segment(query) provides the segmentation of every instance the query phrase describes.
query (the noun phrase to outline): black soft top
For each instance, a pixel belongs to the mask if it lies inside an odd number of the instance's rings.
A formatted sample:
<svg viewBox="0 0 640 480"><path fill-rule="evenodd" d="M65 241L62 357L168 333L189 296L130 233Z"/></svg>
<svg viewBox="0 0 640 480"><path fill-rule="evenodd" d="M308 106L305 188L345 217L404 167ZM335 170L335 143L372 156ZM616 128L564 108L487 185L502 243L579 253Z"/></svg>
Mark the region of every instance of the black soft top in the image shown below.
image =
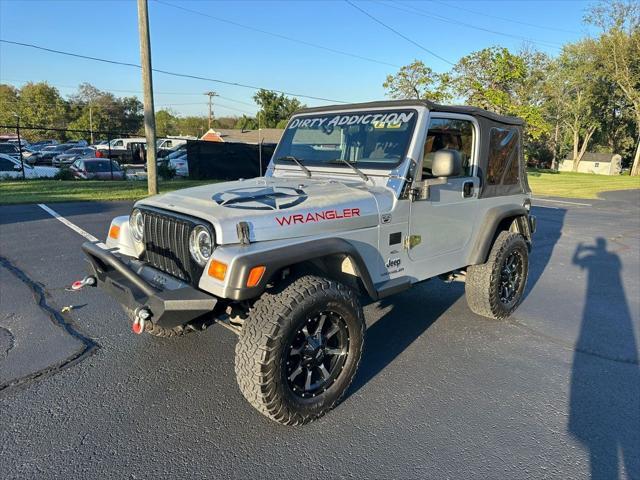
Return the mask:
<svg viewBox="0 0 640 480"><path fill-rule="evenodd" d="M486 118L498 123L513 125L524 126L523 120L517 117L500 115L477 107L457 105L442 105L426 100L410 99L408 100L394 100L347 104L342 104L308 108L302 109L295 112L297 114L302 114L313 113L323 111L339 111L353 109L373 109L387 107L408 107L423 106L434 112L444 112L466 114L473 116Z"/></svg>

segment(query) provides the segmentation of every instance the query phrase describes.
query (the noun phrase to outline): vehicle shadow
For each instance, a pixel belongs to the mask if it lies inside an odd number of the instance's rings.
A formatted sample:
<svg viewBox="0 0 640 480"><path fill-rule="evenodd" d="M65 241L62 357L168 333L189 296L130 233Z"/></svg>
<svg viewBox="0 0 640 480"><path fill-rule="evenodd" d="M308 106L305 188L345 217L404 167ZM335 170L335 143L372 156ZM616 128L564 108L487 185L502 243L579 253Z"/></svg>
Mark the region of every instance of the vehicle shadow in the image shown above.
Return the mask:
<svg viewBox="0 0 640 480"><path fill-rule="evenodd" d="M391 309L367 328L365 346L361 363L357 374L347 394L349 396L355 393L381 372L386 366L390 364L418 338L428 330L464 293L464 284L445 284L439 280L434 279L388 299L373 304L377 310Z"/></svg>
<svg viewBox="0 0 640 480"><path fill-rule="evenodd" d="M571 380L568 430L589 452L592 479L616 479L622 477L621 467L624 465L628 478L640 478L640 370L638 366L638 352L630 310L628 306L621 277L622 263L617 254L607 250L607 244L604 238L598 236L594 245L586 246L581 243L577 246L572 262L587 272L587 289L581 327L574 354Z"/></svg>
<svg viewBox="0 0 640 480"><path fill-rule="evenodd" d="M527 285L524 295L526 299L540 279L547 266L550 262L555 246L561 238L562 230L565 220L567 210L560 208L554 208L534 207L533 213L536 215L538 221L537 230L533 237L533 246L532 251L529 256L529 269Z"/></svg>

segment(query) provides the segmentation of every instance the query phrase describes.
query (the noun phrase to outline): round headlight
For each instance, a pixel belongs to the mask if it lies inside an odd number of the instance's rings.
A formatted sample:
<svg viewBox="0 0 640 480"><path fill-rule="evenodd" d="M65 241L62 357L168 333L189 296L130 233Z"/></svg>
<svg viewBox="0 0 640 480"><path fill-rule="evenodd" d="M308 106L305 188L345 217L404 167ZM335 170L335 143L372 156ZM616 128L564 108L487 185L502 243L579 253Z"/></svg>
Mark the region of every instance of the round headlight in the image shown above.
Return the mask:
<svg viewBox="0 0 640 480"><path fill-rule="evenodd" d="M213 249L213 240L210 231L204 225L199 225L190 233L189 245L189 249L192 257L200 266L204 266L211 256Z"/></svg>
<svg viewBox="0 0 640 480"><path fill-rule="evenodd" d="M131 214L129 218L129 224L132 235L137 242L143 242L144 224L144 219L142 213L139 209L134 209Z"/></svg>

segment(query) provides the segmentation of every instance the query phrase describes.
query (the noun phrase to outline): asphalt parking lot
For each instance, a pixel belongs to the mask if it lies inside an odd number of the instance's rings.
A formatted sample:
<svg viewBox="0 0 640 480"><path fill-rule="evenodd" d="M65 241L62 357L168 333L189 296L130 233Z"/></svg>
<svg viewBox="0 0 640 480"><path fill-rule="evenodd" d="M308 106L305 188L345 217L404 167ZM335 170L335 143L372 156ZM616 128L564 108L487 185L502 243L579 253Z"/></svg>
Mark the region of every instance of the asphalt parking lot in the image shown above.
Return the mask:
<svg viewBox="0 0 640 480"><path fill-rule="evenodd" d="M36 205L0 206L0 478L345 478L590 478L640 478L640 371L639 367L640 303L640 191L610 192L601 200L539 200L534 204L538 222L527 297L513 318L505 322L488 321L471 313L465 303L463 284L432 281L364 309L368 324L366 351L359 373L345 400L326 417L305 427L285 428L261 416L246 403L237 388L233 368L234 334L219 326L177 340L134 335L118 305L96 288L72 294L64 288L85 274L80 245L85 239ZM62 216L98 238L104 239L111 217L129 212L130 202L50 204ZM70 313L59 313L68 304L76 306Z"/></svg>

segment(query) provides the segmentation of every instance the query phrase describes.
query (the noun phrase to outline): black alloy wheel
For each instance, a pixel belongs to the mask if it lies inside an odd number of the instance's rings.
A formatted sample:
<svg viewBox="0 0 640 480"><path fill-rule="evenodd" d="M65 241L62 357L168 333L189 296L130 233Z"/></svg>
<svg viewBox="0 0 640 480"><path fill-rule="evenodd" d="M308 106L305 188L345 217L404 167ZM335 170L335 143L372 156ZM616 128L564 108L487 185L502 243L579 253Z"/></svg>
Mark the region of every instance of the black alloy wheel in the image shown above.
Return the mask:
<svg viewBox="0 0 640 480"><path fill-rule="evenodd" d="M327 390L337 379L345 365L349 351L349 334L346 322L338 313L331 311L323 311L308 320L302 327L298 329L288 349L288 356L286 362L286 372L287 382L293 393L303 398L313 397Z"/></svg>

